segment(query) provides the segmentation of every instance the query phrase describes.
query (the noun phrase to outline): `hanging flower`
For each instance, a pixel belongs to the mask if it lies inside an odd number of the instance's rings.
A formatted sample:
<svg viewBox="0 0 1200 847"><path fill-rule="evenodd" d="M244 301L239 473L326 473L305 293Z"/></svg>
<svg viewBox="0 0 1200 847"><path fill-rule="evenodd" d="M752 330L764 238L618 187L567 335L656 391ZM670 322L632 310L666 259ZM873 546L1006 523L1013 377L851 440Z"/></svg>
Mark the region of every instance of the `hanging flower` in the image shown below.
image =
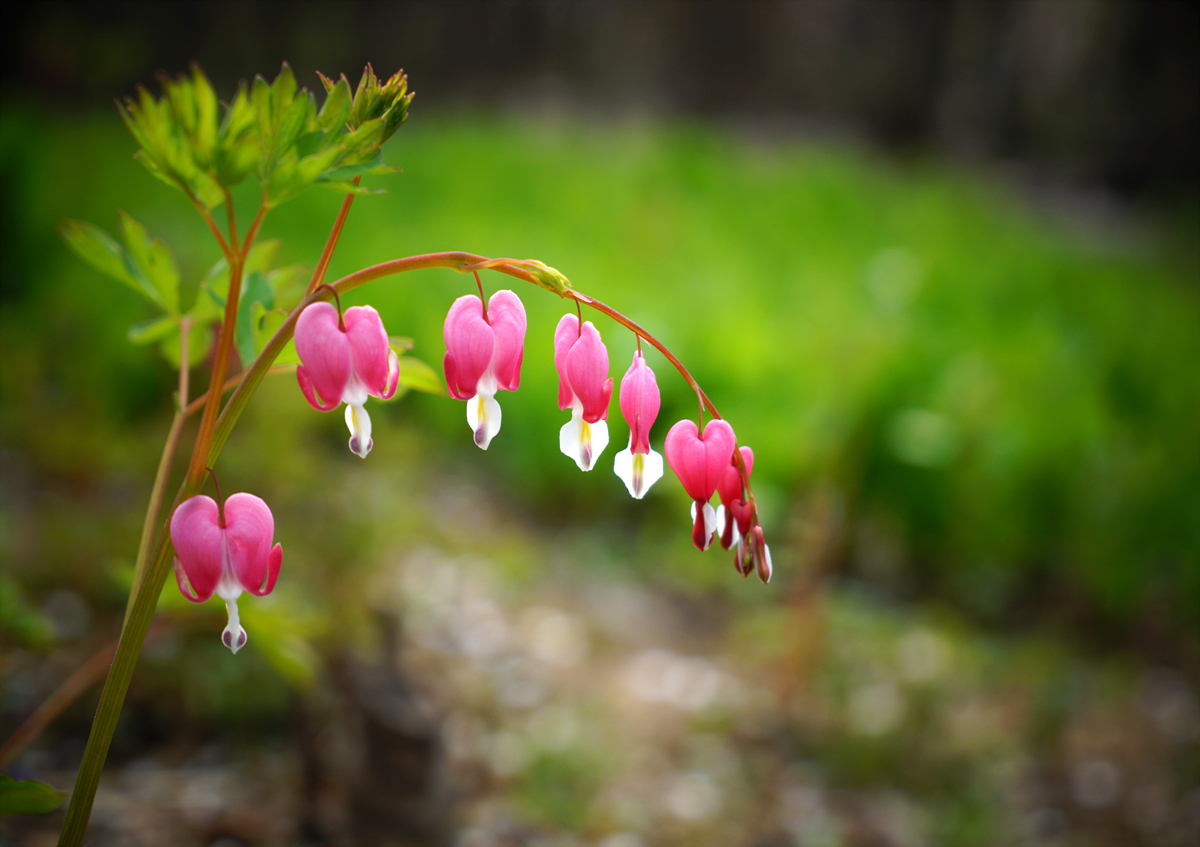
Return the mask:
<svg viewBox="0 0 1200 847"><path fill-rule="evenodd" d="M525 310L518 296L510 290L501 290L492 294L485 314L480 297L465 294L452 304L444 324L445 355L444 368L449 392L453 397L467 401L467 419L479 447L486 450L501 426L501 409L494 396L498 390L516 391L519 386L526 325Z"/></svg>
<svg viewBox="0 0 1200 847"><path fill-rule="evenodd" d="M660 395L654 374L639 350L634 353L633 362L620 383L619 402L624 417L630 428L629 446L615 455L614 471L625 483L633 498L641 499L648 490L663 474L663 457L649 447L649 433L660 409Z"/></svg>
<svg viewBox="0 0 1200 847"><path fill-rule="evenodd" d="M589 472L609 441L606 419L614 381L608 375L608 354L598 331L590 321L580 324L576 315L568 314L562 317L556 329L554 339L554 361L560 380L558 404L561 410L571 409L572 419L560 429L560 451L575 461L581 470Z"/></svg>
<svg viewBox="0 0 1200 847"><path fill-rule="evenodd" d="M369 306L348 308L343 315L329 302L317 302L308 306L300 315L294 333L296 351L302 363L296 370L298 382L308 402L319 411L330 411L344 401L346 422L351 434L349 441L350 450L364 459L372 448L371 422L364 405L369 395L386 400L394 396L398 385L399 365L397 354L389 348L388 337L377 311Z"/></svg>
<svg viewBox="0 0 1200 847"><path fill-rule="evenodd" d="M734 432L728 423L719 419L710 420L700 437L695 421L685 419L676 423L667 434L664 447L667 462L680 480L685 490L692 497L693 541L698 550L708 550L717 526L716 515L709 502L730 462L736 443Z"/></svg>
<svg viewBox="0 0 1200 847"><path fill-rule="evenodd" d="M272 513L263 500L248 493L232 494L222 505L205 495L193 496L179 506L171 518L170 535L176 552L174 567L179 588L187 599L197 603L206 601L215 593L225 601L229 622L222 633L222 641L234 654L246 644L247 636L240 623L236 601L244 589L257 596L269 594L274 588L282 560L282 547L277 543L272 546L274 524Z"/></svg>
<svg viewBox="0 0 1200 847"><path fill-rule="evenodd" d="M744 489L735 454L722 474L717 490L721 503L716 512L717 528L722 545L726 550L733 549L736 544L739 548L750 531L751 525L752 511L744 496ZM753 451L747 446L741 446L737 451L745 465L747 479L753 467Z"/></svg>

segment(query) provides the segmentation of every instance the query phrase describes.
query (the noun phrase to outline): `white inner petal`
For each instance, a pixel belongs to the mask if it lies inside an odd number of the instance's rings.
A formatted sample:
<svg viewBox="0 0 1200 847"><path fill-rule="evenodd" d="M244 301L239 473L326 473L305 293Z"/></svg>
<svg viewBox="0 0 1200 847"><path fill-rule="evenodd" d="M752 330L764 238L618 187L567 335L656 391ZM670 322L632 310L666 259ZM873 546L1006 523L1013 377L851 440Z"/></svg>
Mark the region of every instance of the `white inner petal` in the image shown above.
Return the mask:
<svg viewBox="0 0 1200 847"><path fill-rule="evenodd" d="M649 489L663 474L663 461L661 456L652 450L648 454L634 453L628 448L616 454L614 462L614 471L625 483L630 495L641 500Z"/></svg>
<svg viewBox="0 0 1200 847"><path fill-rule="evenodd" d="M351 451L362 458L365 458L373 447L371 419L361 403L359 404L347 404L345 408L345 418L347 426L351 434L349 444Z"/></svg>
<svg viewBox="0 0 1200 847"><path fill-rule="evenodd" d="M580 409L573 407L571 420L560 429L560 451L574 460L579 468L584 471L590 471L599 455L603 452L609 441L607 423L603 420L590 424L584 420Z"/></svg>
<svg viewBox="0 0 1200 847"><path fill-rule="evenodd" d="M247 640L247 635L240 623L236 599L227 599L226 604L228 615L228 623L222 633L222 643L235 654L244 646Z"/></svg>
<svg viewBox="0 0 1200 847"><path fill-rule="evenodd" d="M492 439L500 430L502 418L500 406L492 394L480 393L467 400L467 421L474 433L475 443L482 449L487 450ZM484 383L481 378L480 384Z"/></svg>
<svg viewBox="0 0 1200 847"><path fill-rule="evenodd" d="M342 394L341 400L348 405L356 405L361 407L366 401L369 395L366 386L361 383L357 377L353 372Z"/></svg>

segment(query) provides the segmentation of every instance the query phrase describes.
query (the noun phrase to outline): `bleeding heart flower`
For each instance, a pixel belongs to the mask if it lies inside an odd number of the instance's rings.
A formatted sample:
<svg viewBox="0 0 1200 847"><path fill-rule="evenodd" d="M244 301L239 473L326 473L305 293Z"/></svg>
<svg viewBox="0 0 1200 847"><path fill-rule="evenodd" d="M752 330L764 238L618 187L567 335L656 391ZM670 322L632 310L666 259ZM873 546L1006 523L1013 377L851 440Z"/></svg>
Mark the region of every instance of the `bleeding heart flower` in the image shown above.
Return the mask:
<svg viewBox="0 0 1200 847"><path fill-rule="evenodd" d="M660 409L660 395L655 376L640 351L635 351L632 364L624 376L620 385L619 402L624 417L630 428L629 446L615 455L614 471L625 483L632 496L640 500L647 491L663 474L663 458L649 447L649 433Z"/></svg>
<svg viewBox="0 0 1200 847"><path fill-rule="evenodd" d="M744 490L735 455L731 459L720 479L717 490L721 503L716 512L718 531L722 545L726 550L733 549L736 544L740 548L743 540L749 534L751 527L752 511L744 496ZM745 464L747 479L751 473L753 465L753 451L747 446L742 446L737 450ZM742 562L739 555L737 561ZM739 563L739 571L743 570Z"/></svg>
<svg viewBox="0 0 1200 847"><path fill-rule="evenodd" d="M277 543L272 547L274 521L270 510L262 499L247 493L232 494L222 506L206 495L193 496L180 505L172 516L170 527L171 539L176 551L174 566L178 586L185 597L194 602L204 602L215 593L225 601L228 614L228 623L222 634L222 642L235 653L246 643L247 636L240 624L236 600L244 589L257 596L269 594L274 588L282 560L282 547Z"/></svg>
<svg viewBox="0 0 1200 847"><path fill-rule="evenodd" d="M317 302L308 306L300 315L294 333L296 351L302 363L296 370L298 382L308 402L318 410L329 411L346 402L346 422L351 434L349 445L352 452L364 459L373 447L370 418L363 407L369 395L386 400L394 396L398 385L399 369L398 356L389 347L387 334L376 310L369 306L348 308L343 315L329 302Z"/></svg>
<svg viewBox="0 0 1200 847"><path fill-rule="evenodd" d="M475 443L485 451L501 427L501 409L494 397L497 390L515 391L519 386L526 325L525 310L518 296L510 290L499 290L489 299L486 316L480 298L474 295L463 295L452 304L444 324L445 355L444 368L449 392L453 397L467 401L467 420L474 433Z"/></svg>
<svg viewBox="0 0 1200 847"><path fill-rule="evenodd" d="M730 425L722 419L709 420L701 437L694 421L685 419L678 422L669 431L665 441L666 460L692 498L693 542L698 549L707 551L717 526L716 515L709 502L729 463L736 445L736 438Z"/></svg>
<svg viewBox="0 0 1200 847"><path fill-rule="evenodd" d="M608 355L599 333L590 321L583 323L581 329L577 315L567 314L562 317L556 329L554 339L554 362L560 378L559 409L572 411L572 419L560 429L560 451L575 461L581 470L589 472L609 441L606 419L614 381L608 375Z"/></svg>

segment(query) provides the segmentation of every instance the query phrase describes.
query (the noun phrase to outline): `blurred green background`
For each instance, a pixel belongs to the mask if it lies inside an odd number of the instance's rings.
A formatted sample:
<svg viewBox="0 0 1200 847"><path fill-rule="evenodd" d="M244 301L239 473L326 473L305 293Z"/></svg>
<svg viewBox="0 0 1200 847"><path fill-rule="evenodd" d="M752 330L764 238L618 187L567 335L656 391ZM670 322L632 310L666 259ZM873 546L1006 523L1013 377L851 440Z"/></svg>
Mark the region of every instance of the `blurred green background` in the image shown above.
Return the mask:
<svg viewBox="0 0 1200 847"><path fill-rule="evenodd" d="M288 375L264 383L219 462L224 491L252 490L270 503L286 559L276 594L242 603L250 647L235 658L219 645L220 607L188 605L167 585L162 626L135 678L94 816L96 843L591 845L1189 844L1200 829L1200 640L1200 216L1191 171L1146 165L1132 184L1091 154L1018 149L1019 163L961 153L934 129L896 134L843 127L832 134L750 115L706 115L665 85L669 106L610 112L568 73L548 103L541 83L495 103L448 72L430 61L437 103L409 64L413 116L386 148L403 172L371 180L388 193L356 200L329 278L382 260L444 249L542 260L655 333L682 359L755 455L754 479L776 568L770 587L736 578L728 553L691 548L686 497L670 472L643 502L632 501L608 464L628 436L614 401L609 451L587 476L560 452L551 335L565 304L533 286L518 290L530 316L521 390L500 396L505 424L486 454L473 447L460 402L424 394L370 405L377 447L365 463L347 452L341 415L314 413ZM104 82L30 80L48 32L87 57L103 34L77 35L87 17L70 5L24 15L32 46L8 80L0 126L5 265L0 313L0 605L5 734L116 633L176 377L154 349L129 344L128 327L151 316L140 300L71 256L53 228L69 216L115 231L120 207L173 247L183 273L185 306L219 253L193 209L131 159L136 148L114 114L93 104ZM345 299L378 307L390 333L414 339L413 355L440 369L444 312L474 279L428 270L370 284ZM262 237L281 239L279 264L315 263L341 198L317 188L268 216ZM69 788L96 699L92 688L15 763L13 771ZM658 353L647 354L664 394L654 447L674 420L694 414L694 398ZM630 334L597 316L618 383L634 350ZM55 817L2 823L4 836L33 845L58 825ZM314 85L328 55L289 42L300 83ZM180 55L169 71L199 54L215 76L276 71L261 59L232 69L202 52ZM146 27L109 25L136 44L153 43ZM254 186L235 195L241 220L253 214ZM549 17L554 4L495 4ZM1198 105L1185 97L1174 105L1191 127ZM478 26L483 6L448 4ZM487 274L488 292L512 280Z"/></svg>

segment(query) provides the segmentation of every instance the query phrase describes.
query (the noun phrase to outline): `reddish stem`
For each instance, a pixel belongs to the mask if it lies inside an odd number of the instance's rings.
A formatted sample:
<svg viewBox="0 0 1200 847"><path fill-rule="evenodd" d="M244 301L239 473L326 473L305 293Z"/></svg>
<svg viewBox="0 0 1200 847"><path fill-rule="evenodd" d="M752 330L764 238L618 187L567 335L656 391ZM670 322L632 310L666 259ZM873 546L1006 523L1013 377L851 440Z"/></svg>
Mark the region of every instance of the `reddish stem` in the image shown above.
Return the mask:
<svg viewBox="0 0 1200 847"><path fill-rule="evenodd" d="M218 516L218 526L225 529L226 525L224 510L224 502L220 490L218 481L214 471L211 467L206 467L205 469L211 477L215 487L217 496Z"/></svg>
<svg viewBox="0 0 1200 847"><path fill-rule="evenodd" d="M322 283L349 212L352 203L356 195L352 193L347 193L344 198L338 214L307 289L310 294L318 289ZM359 184L361 177L355 177L352 181L355 186Z"/></svg>

